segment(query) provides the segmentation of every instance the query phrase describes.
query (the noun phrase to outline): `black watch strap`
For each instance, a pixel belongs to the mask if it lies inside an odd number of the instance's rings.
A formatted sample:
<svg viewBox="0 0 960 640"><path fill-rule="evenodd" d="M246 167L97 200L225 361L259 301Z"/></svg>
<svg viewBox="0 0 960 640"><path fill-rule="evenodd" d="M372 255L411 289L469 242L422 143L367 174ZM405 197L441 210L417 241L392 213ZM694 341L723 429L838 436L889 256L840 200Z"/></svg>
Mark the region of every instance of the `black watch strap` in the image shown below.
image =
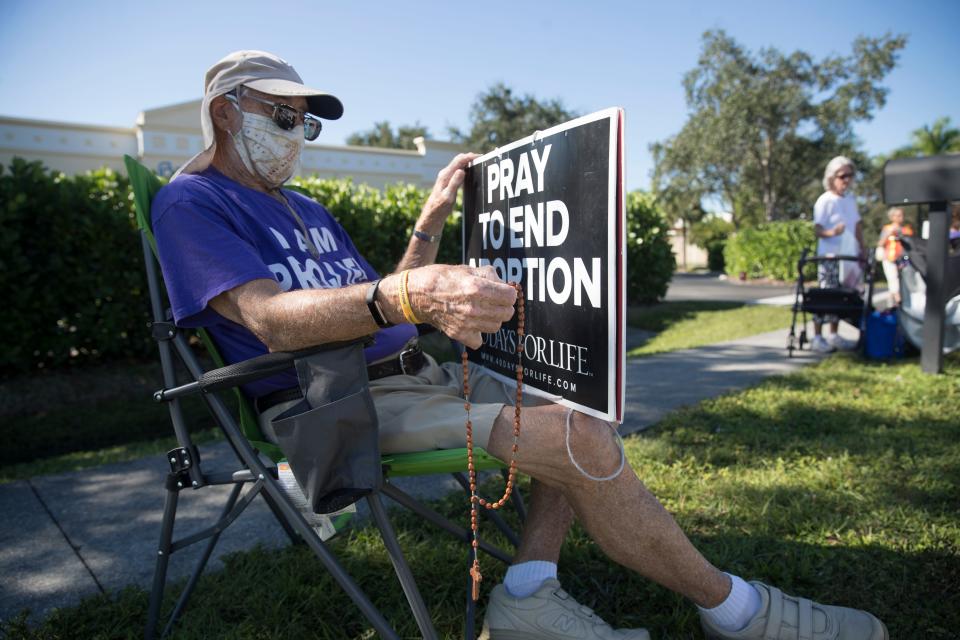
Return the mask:
<svg viewBox="0 0 960 640"><path fill-rule="evenodd" d="M381 279L375 279L369 286L366 292L366 303L371 315L379 327L384 328L395 326L389 321L388 321L381 308L378 301L376 300L376 296Z"/></svg>

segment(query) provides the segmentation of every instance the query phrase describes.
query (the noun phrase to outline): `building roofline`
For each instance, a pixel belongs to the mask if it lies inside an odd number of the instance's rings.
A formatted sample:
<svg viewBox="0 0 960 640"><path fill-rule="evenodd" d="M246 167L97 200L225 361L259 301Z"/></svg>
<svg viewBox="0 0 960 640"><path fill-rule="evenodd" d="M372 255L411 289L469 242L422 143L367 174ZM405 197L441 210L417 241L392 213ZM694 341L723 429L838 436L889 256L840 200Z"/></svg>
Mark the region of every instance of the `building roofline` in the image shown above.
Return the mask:
<svg viewBox="0 0 960 640"><path fill-rule="evenodd" d="M6 116L0 115L0 124L8 124L13 125L38 127L56 129L62 129L64 128L111 133L115 133L128 135L136 132L136 127L120 127L104 125L98 125L78 123L62 121L42 120Z"/></svg>
<svg viewBox="0 0 960 640"><path fill-rule="evenodd" d="M175 103L143 109L140 113L142 114L147 113L154 113L168 111L173 111L189 105L195 105L200 106L202 103L202 97Z"/></svg>

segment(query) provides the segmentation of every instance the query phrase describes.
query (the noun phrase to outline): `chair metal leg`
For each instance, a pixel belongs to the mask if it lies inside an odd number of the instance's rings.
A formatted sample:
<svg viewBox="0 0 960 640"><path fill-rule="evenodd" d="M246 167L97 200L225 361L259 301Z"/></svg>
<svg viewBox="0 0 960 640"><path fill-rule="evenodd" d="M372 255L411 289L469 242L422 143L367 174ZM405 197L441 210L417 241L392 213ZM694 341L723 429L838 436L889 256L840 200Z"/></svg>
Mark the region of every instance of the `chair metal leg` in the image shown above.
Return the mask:
<svg viewBox="0 0 960 640"><path fill-rule="evenodd" d="M145 640L151 640L156 637L156 629L166 581L166 576L173 530L179 493L168 488L164 506L164 512L161 527L161 533L158 548L158 554L153 583L149 602L147 624L145 631Z"/></svg>
<svg viewBox="0 0 960 640"><path fill-rule="evenodd" d="M295 531L311 549L344 592L354 603L380 636L392 640L399 640L398 634L392 629L383 616L332 553L320 539L290 502L285 493L276 480L266 476L264 490L271 494L284 518L289 522ZM262 464L257 460L252 459L252 450L246 445L249 452L246 461L259 468L252 468L255 473L264 472L269 476Z"/></svg>
<svg viewBox="0 0 960 640"><path fill-rule="evenodd" d="M186 605L201 575L205 568L222 532L222 529L210 536L204 551L180 596L160 637L163 638L167 636L181 616ZM238 498L243 487L243 483L237 483L232 489L229 497L217 521L222 522L230 513Z"/></svg>
<svg viewBox="0 0 960 640"><path fill-rule="evenodd" d="M394 530L377 492L373 492L366 499L374 520L380 532L400 583L419 628L422 636L426 640L434 640L438 637L431 620L429 612L417 587L416 582L401 550Z"/></svg>
<svg viewBox="0 0 960 640"><path fill-rule="evenodd" d="M469 545L472 538L470 531L453 523L435 511L420 503L387 481L382 488L380 492L425 520L446 531ZM511 564L512 557L500 549L481 539L479 539L479 549L506 564Z"/></svg>

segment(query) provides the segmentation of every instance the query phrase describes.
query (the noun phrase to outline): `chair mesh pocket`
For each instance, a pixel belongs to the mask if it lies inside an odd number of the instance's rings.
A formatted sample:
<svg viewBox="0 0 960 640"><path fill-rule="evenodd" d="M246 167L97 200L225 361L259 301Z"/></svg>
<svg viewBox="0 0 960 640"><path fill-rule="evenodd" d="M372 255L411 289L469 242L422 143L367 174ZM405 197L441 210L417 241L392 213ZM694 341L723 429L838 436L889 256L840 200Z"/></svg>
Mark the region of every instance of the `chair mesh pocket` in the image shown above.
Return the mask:
<svg viewBox="0 0 960 640"><path fill-rule="evenodd" d="M315 513L329 513L348 506L372 490L379 488L382 481L377 418L367 380L362 348L357 346L330 352L321 352L296 363L305 400L275 418L272 422L280 447ZM331 361L341 365L331 370Z"/></svg>

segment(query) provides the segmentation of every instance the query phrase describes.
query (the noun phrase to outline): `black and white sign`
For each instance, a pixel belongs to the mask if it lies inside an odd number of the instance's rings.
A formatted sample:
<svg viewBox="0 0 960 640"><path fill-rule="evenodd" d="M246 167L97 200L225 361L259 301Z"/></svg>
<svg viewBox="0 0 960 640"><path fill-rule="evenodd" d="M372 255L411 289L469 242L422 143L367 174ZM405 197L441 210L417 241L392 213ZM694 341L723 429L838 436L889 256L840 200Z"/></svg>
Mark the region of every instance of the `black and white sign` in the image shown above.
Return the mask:
<svg viewBox="0 0 960 640"><path fill-rule="evenodd" d="M622 421L624 374L625 211L622 172L622 110L613 108L585 116L507 145L475 160L467 171L464 194L463 260L472 266L491 264L503 280L521 283L525 295L526 313L523 362L525 390L606 420ZM497 376L515 383L517 328L515 317L495 334L485 334L483 347L470 353L471 360L488 368Z"/></svg>

